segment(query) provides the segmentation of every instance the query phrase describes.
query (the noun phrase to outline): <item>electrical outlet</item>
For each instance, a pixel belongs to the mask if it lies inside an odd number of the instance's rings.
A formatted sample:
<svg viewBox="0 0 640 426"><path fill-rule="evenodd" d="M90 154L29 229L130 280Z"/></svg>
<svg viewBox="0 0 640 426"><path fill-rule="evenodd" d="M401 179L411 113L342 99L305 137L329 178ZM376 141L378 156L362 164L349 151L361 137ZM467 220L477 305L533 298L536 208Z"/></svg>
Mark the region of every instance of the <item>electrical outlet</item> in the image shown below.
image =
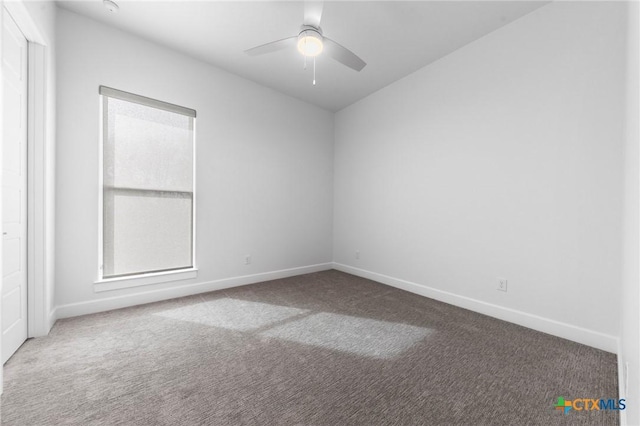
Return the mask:
<svg viewBox="0 0 640 426"><path fill-rule="evenodd" d="M246 255L245 258L245 265L247 265L251 264L251 255Z"/></svg>
<svg viewBox="0 0 640 426"><path fill-rule="evenodd" d="M508 283L506 278L498 278L498 285L497 290L507 292L507 285Z"/></svg>
<svg viewBox="0 0 640 426"><path fill-rule="evenodd" d="M356 259L360 259L360 252L361 251L357 250L355 252L355 257Z"/></svg>

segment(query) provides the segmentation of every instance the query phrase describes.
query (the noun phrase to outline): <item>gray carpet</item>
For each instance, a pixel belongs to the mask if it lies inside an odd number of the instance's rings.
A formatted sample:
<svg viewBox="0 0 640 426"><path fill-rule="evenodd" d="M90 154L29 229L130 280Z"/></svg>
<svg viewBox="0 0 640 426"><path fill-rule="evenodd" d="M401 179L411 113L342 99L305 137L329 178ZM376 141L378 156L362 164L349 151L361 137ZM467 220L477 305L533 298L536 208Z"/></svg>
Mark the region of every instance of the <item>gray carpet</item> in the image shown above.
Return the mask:
<svg viewBox="0 0 640 426"><path fill-rule="evenodd" d="M5 388L1 403L2 425L408 425L431 424L490 425L617 424L619 415L615 411L563 412L553 410L556 398L617 398L616 359L614 355L336 271L328 271L109 312L58 321L48 337L30 340L5 365Z"/></svg>

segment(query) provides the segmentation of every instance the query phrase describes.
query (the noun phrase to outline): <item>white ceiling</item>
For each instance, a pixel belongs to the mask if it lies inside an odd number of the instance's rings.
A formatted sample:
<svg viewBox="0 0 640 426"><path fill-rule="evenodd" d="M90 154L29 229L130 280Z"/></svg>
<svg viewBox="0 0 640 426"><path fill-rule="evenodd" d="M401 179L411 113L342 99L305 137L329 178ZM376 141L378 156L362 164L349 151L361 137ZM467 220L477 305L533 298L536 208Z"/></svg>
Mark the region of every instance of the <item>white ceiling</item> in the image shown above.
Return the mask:
<svg viewBox="0 0 640 426"><path fill-rule="evenodd" d="M191 1L117 1L121 9L116 14L106 11L101 0L57 2L64 8L177 50L260 84L332 111L337 111L463 46L546 4L541 1L325 1L321 24L324 34L353 51L368 64L361 72L356 72L322 55L317 58L317 86L312 85L312 66L303 71L303 57L294 49L256 57L245 55L244 50L262 44L298 34L303 18L303 3L298 1L271 2Z"/></svg>

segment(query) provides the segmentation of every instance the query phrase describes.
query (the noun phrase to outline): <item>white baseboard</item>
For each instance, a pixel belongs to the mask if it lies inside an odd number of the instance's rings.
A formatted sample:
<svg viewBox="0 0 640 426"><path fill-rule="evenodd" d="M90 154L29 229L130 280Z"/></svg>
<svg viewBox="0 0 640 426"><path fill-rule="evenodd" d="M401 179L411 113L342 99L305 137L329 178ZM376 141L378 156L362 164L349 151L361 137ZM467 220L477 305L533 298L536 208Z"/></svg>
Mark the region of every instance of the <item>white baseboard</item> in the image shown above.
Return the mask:
<svg viewBox="0 0 640 426"><path fill-rule="evenodd" d="M463 308L529 328L616 354L618 350L618 339L613 336L524 312L492 304L467 297L436 289L423 285L373 272L334 262L333 267L334 269L372 280L384 284Z"/></svg>
<svg viewBox="0 0 640 426"><path fill-rule="evenodd" d="M186 285L181 285L174 287L112 297L58 306L52 313L56 319L60 319L101 312L149 303L197 294L250 284L332 269L333 263L319 264L242 276Z"/></svg>
<svg viewBox="0 0 640 426"><path fill-rule="evenodd" d="M47 327L48 325L47 334L50 332L58 318L57 313L57 308L55 308L50 312L49 316L48 321Z"/></svg>
<svg viewBox="0 0 640 426"><path fill-rule="evenodd" d="M617 354L618 386L619 390L618 397L619 398L627 399L627 378L626 376L627 370L625 367L625 361L623 357L622 346L622 340L617 338ZM626 410L620 410L619 413L619 424L622 426L627 426L628 424Z"/></svg>

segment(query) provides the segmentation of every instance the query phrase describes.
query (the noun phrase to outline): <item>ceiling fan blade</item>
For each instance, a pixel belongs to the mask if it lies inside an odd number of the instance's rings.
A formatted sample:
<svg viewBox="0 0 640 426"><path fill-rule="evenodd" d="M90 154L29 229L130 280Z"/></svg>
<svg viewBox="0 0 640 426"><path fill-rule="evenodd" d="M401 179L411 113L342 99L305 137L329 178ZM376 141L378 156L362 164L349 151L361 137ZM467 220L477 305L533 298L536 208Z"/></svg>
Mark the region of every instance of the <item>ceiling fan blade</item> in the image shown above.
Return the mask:
<svg viewBox="0 0 640 426"><path fill-rule="evenodd" d="M351 51L332 40L325 37L323 39L324 47L324 51L329 56L341 63L356 71L360 71L367 65L364 61Z"/></svg>
<svg viewBox="0 0 640 426"><path fill-rule="evenodd" d="M255 56L282 50L296 46L297 36L294 36L268 43L246 50L245 49L245 53L251 56Z"/></svg>
<svg viewBox="0 0 640 426"><path fill-rule="evenodd" d="M305 0L304 5L304 25L312 26L318 28L320 24L323 8L323 1L313 0Z"/></svg>

